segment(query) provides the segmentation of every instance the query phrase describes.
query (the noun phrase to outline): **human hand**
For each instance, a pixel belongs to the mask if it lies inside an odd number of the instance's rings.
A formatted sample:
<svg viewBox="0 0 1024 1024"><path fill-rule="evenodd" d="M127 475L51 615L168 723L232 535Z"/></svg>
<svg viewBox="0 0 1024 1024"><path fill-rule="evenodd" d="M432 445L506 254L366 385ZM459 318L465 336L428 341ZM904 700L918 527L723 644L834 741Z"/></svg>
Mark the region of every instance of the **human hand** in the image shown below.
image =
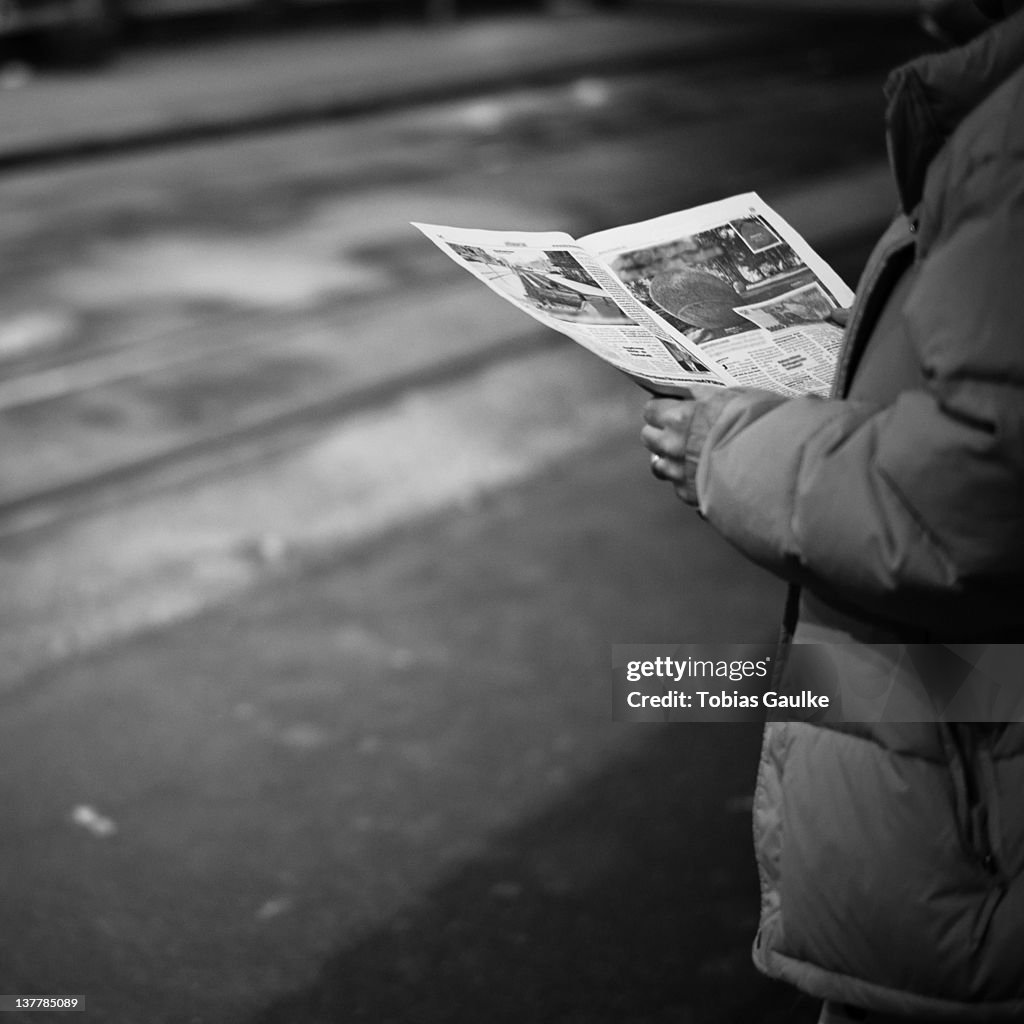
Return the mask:
<svg viewBox="0 0 1024 1024"><path fill-rule="evenodd" d="M685 464L686 446L693 415L696 409L696 401L691 398L652 398L646 404L644 410L645 425L641 432L641 439L651 454L651 471L657 478L681 485L685 479Z"/></svg>
<svg viewBox="0 0 1024 1024"><path fill-rule="evenodd" d="M642 441L651 453L651 471L658 478L672 483L677 494L687 504L696 506L698 502L695 479L697 462L709 424L714 415L708 412L729 399L729 393L724 389L709 385L691 385L691 398L653 398L647 402L644 412L645 425L641 433Z"/></svg>
<svg viewBox="0 0 1024 1024"><path fill-rule="evenodd" d="M838 307L831 310L827 320L843 328L847 327L850 317L852 311L851 307Z"/></svg>

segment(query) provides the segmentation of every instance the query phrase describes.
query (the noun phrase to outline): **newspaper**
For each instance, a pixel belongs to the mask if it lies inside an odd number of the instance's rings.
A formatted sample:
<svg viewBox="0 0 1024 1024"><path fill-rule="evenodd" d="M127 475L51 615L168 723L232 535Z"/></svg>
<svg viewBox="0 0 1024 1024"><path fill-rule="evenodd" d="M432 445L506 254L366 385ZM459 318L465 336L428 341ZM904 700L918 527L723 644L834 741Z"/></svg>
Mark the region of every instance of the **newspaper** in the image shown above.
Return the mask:
<svg viewBox="0 0 1024 1024"><path fill-rule="evenodd" d="M693 384L761 387L788 395L829 394L843 332L826 319L834 308L850 306L854 295L833 270L791 226L754 193L747 193L691 209L575 239L562 232L510 232L413 224L457 262L528 315L565 334L657 394L686 394Z"/></svg>

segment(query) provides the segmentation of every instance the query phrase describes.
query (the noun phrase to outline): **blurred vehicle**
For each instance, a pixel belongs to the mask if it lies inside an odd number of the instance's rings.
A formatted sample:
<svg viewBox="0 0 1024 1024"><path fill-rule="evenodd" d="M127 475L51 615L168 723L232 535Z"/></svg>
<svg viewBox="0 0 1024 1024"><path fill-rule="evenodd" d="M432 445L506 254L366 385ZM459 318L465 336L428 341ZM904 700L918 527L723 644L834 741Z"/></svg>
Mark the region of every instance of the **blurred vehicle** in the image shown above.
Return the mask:
<svg viewBox="0 0 1024 1024"><path fill-rule="evenodd" d="M557 281L549 275L522 268L514 268L527 296L541 308L550 311L565 311L578 312L583 306L585 299L579 292Z"/></svg>
<svg viewBox="0 0 1024 1024"><path fill-rule="evenodd" d="M113 52L121 19L113 0L0 0L0 40L5 37L31 35L40 37L54 57L70 63L88 63L99 62Z"/></svg>

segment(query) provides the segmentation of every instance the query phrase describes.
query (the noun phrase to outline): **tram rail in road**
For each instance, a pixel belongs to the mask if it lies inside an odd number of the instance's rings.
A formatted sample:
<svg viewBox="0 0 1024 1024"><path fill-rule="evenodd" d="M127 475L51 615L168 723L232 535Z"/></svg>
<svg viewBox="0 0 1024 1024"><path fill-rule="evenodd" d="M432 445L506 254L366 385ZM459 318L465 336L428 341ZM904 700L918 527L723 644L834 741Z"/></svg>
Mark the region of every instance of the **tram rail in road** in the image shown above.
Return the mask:
<svg viewBox="0 0 1024 1024"><path fill-rule="evenodd" d="M526 357L567 342L561 336L542 328L516 331L516 314L495 316L494 300L475 281L458 279L437 294L428 286L413 294L403 314L387 305L371 304L360 322L353 325L347 354L354 372L325 378L323 386L298 398L247 411L227 425L219 425L78 476L66 477L0 501L0 545L106 508L265 461L302 446L318 434L413 391L429 392L433 387L468 378L496 364ZM886 170L872 164L855 174L807 186L778 205L798 222L816 218L813 239L827 254L863 255L889 206ZM154 352L139 351L136 363L125 365L116 351L97 365L86 364L87 377L76 382L81 389L99 387L126 376L146 377L159 368L241 354L251 359L260 351L277 354L289 341L253 316L232 337L244 339L211 352L200 350L181 352L171 343ZM391 360L373 360L373 349L392 344ZM0 385L0 409L19 395L16 390L6 395ZM418 334L418 345L393 344L414 331ZM821 220L827 212L845 208L847 216ZM62 367L41 374L53 373L58 386ZM341 341L330 337L326 344L341 348ZM441 279L447 283L448 264L437 261L446 273ZM34 397L47 401L44 389ZM50 398L67 397L58 390ZM463 330L448 329L457 322Z"/></svg>
<svg viewBox="0 0 1024 1024"><path fill-rule="evenodd" d="M393 401L412 390L426 389L466 378L492 365L545 350L560 342L560 338L540 329L518 336L473 341L466 351L439 359L434 357L413 369L388 374L360 386L342 385L304 402L291 404L267 415L255 415L225 429L211 431L84 476L62 480L44 488L0 502L0 543L129 501L266 460L297 447L325 429L326 423L335 423Z"/></svg>
<svg viewBox="0 0 1024 1024"><path fill-rule="evenodd" d="M218 415L161 433L146 423L125 440L106 445L102 432L73 459L63 457L7 463L7 493L0 500L0 543L10 541L126 501L272 457L365 410L416 389L425 390L556 343L559 336L519 325L519 317L442 259L409 228L402 252L389 256L414 269L398 304L385 283L376 294L349 297L340 308L327 307L315 316L232 308L206 314L178 328L137 335L72 356L59 349L47 356L9 364L7 379L0 381L0 416L29 414L37 426L29 441L52 453L61 451L63 430L74 429L76 404L93 392L134 407L137 393L188 394L190 383L223 382L223 395L239 390ZM837 246L852 239L864 243L883 221L891 205L886 171L874 164L788 188L780 208L819 244ZM296 386L249 399L232 381L278 378L282 365L312 369ZM546 134L528 129L520 157L529 161L531 149L545 149ZM730 101L720 99L719 105L688 112L694 123L712 121ZM422 172L427 183L445 173L435 167ZM722 189L743 187L740 168L734 185L721 180ZM684 107L692 101L681 91L678 100ZM376 174L371 166L365 188Z"/></svg>

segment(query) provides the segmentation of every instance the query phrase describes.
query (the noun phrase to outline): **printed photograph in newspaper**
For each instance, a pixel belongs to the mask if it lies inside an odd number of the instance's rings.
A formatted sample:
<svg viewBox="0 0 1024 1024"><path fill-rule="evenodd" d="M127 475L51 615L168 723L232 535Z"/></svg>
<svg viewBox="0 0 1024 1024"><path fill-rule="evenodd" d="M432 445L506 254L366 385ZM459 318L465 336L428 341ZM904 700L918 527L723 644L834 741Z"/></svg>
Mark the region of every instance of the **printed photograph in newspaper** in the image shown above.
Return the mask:
<svg viewBox="0 0 1024 1024"><path fill-rule="evenodd" d="M817 282L799 287L780 296L768 299L753 305L736 307L736 312L759 327L770 330L824 321L830 314L835 304L821 286Z"/></svg>
<svg viewBox="0 0 1024 1024"><path fill-rule="evenodd" d="M482 247L453 244L452 249L467 262L477 264L480 276L519 303L527 305L558 319L576 323L635 325L635 321L620 308L571 253L559 250L517 249L512 252L502 252Z"/></svg>
<svg viewBox="0 0 1024 1024"><path fill-rule="evenodd" d="M738 218L666 241L621 253L611 261L612 269L638 299L654 311L691 342L700 345L751 330L752 325L769 329L801 322L820 322L839 302L825 291L806 262L760 215ZM791 296L804 297L804 288L814 288L818 301L790 301ZM772 312L778 307L780 316L773 319Z"/></svg>

